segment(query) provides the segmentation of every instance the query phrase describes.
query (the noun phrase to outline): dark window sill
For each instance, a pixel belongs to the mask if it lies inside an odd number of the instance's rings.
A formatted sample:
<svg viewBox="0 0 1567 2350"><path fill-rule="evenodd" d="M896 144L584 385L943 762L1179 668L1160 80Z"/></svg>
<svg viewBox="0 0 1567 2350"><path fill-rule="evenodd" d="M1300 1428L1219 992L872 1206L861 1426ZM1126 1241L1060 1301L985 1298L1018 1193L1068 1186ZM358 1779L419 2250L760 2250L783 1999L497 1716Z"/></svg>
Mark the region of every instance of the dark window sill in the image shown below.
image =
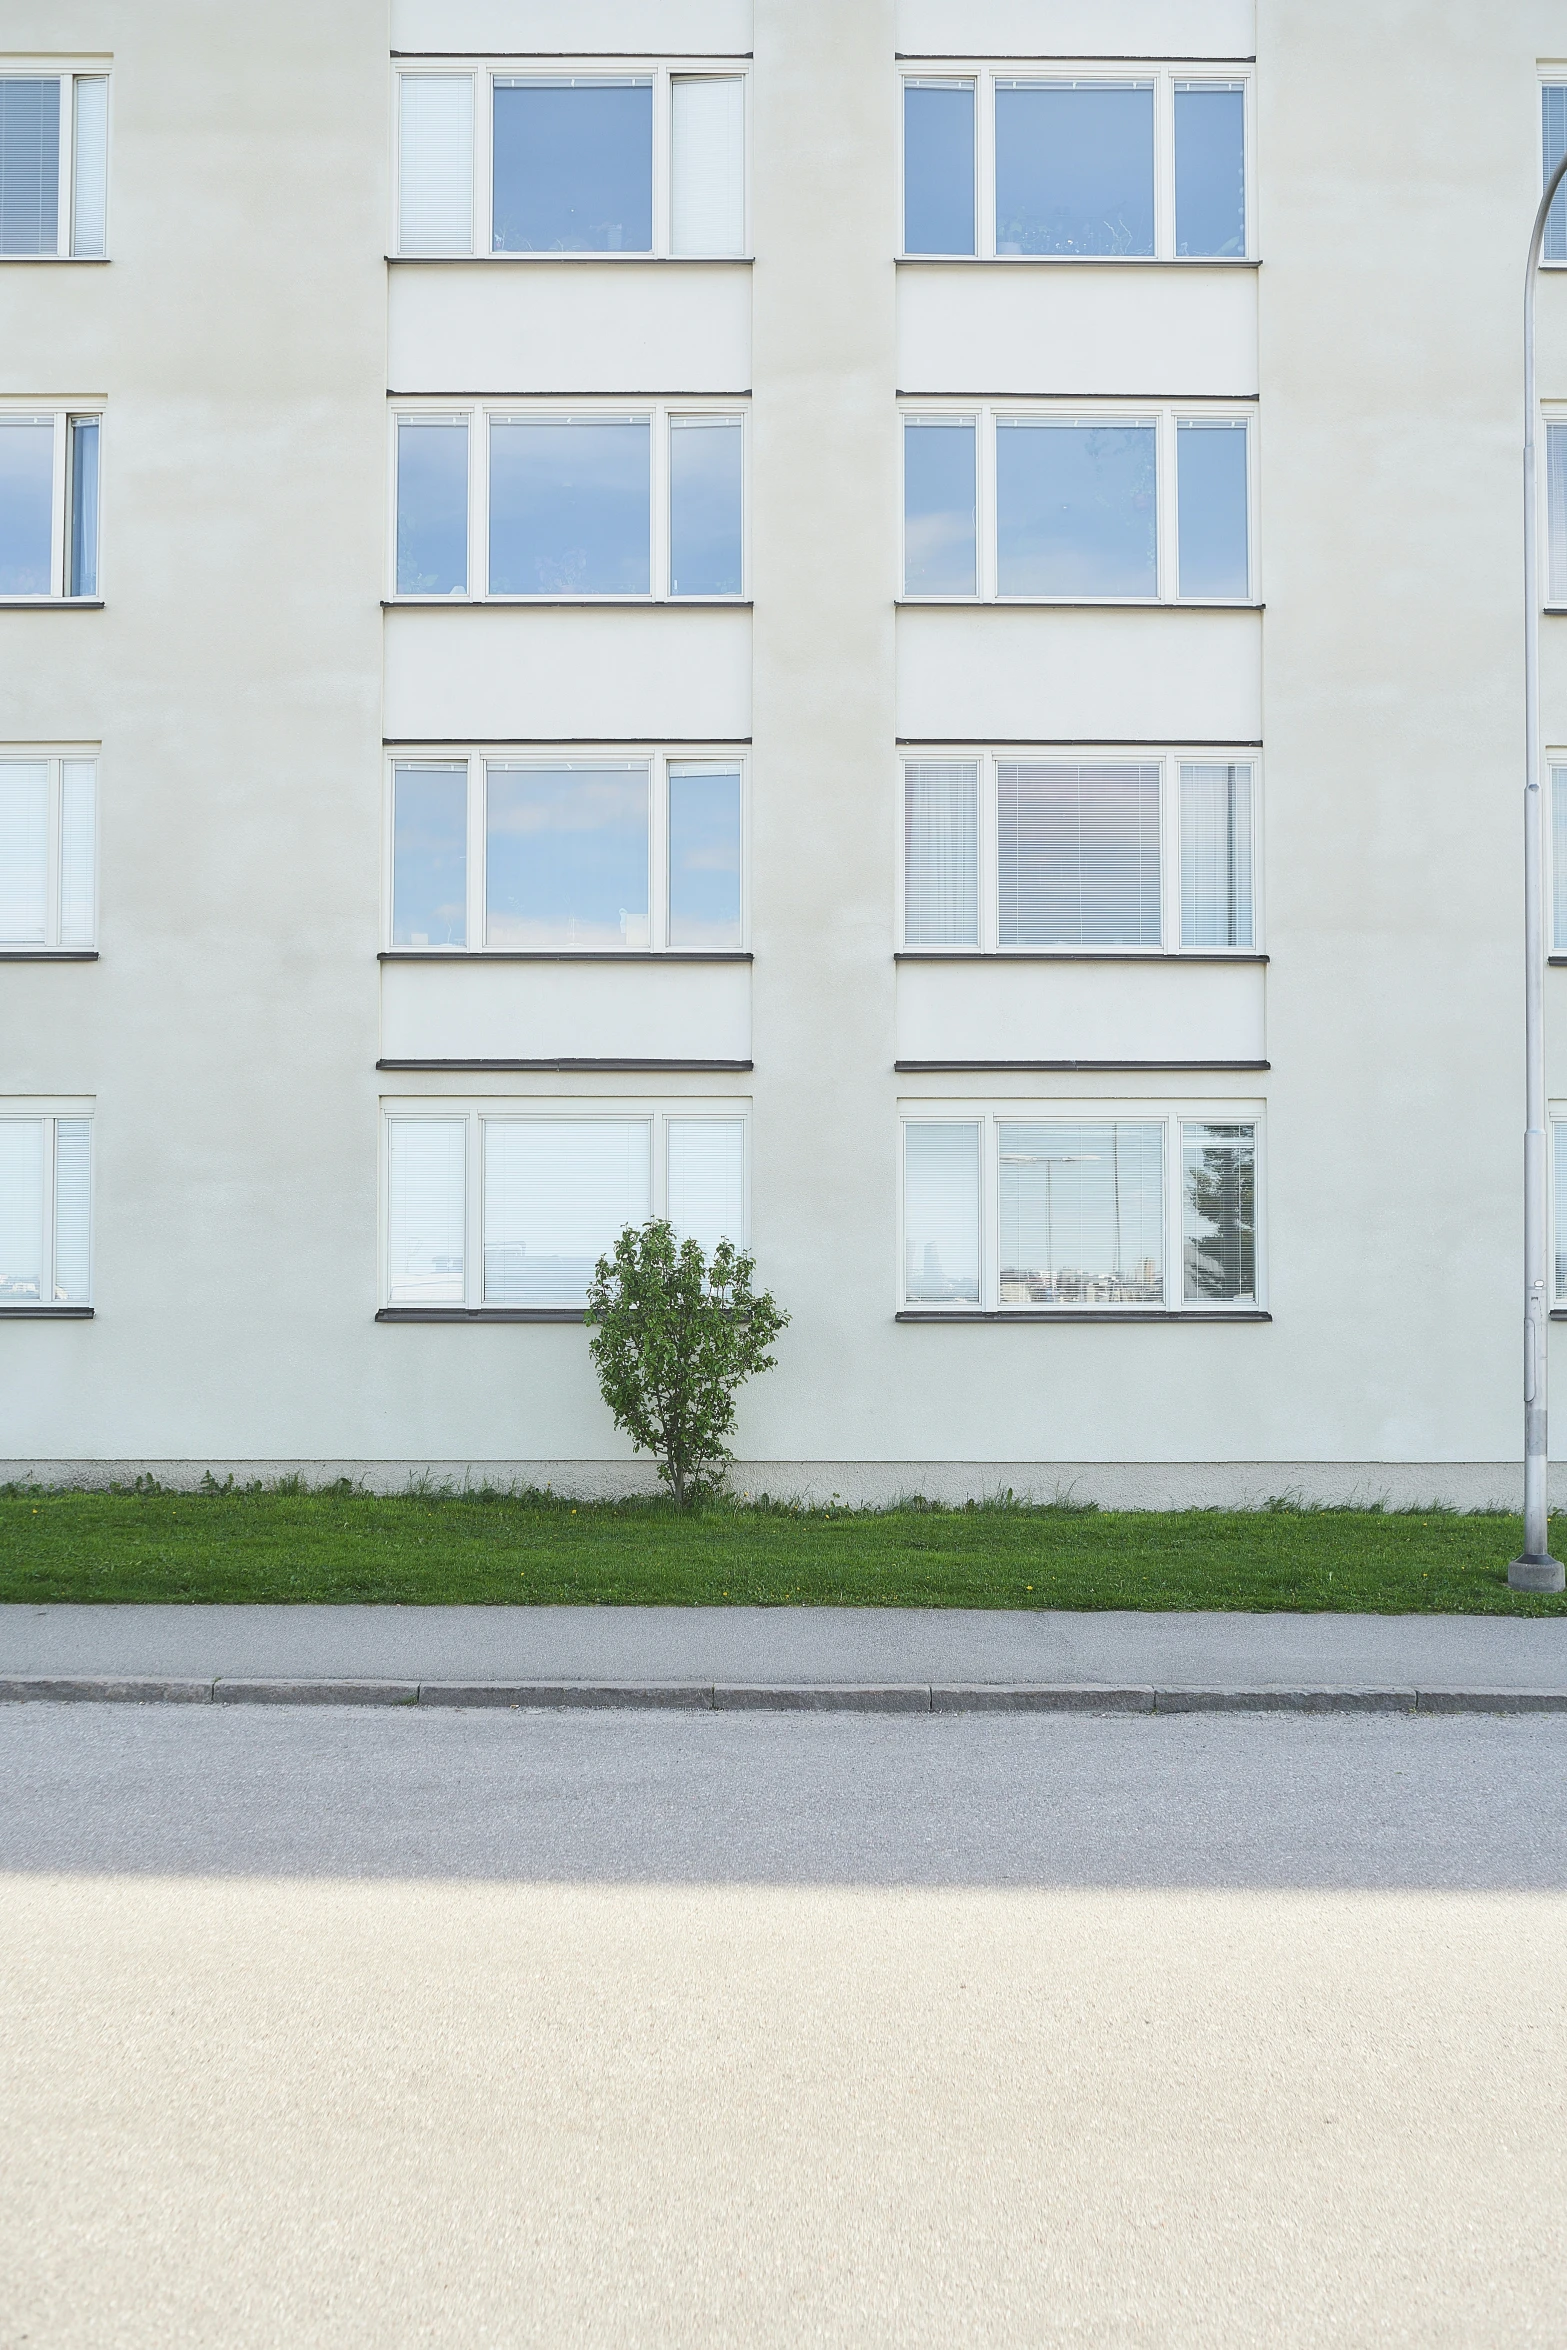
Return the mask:
<svg viewBox="0 0 1567 2350"><path fill-rule="evenodd" d="M1038 1059L1026 1060L943 1059L945 1060L895 1060L894 1071L899 1074L974 1073L978 1074L1027 1073L1253 1073L1269 1071L1271 1064L1265 1060Z"/></svg>
<svg viewBox="0 0 1567 2350"><path fill-rule="evenodd" d="M70 1321L89 1320L95 1318L95 1310L92 1306L57 1304L40 1304L34 1305L0 1304L0 1321L28 1319Z"/></svg>
<svg viewBox="0 0 1567 2350"><path fill-rule="evenodd" d="M39 597L0 597L0 609L38 611L91 611L104 609L104 602L102 598Z"/></svg>
<svg viewBox="0 0 1567 2350"><path fill-rule="evenodd" d="M99 959L99 950L83 948L8 948L0 948L0 963L65 963L92 962Z"/></svg>
<svg viewBox="0 0 1567 2350"><path fill-rule="evenodd" d="M379 1310L374 1319L379 1323L548 1323L583 1324L586 1309L565 1307L467 1309L447 1306L416 1307L390 1306Z"/></svg>
<svg viewBox="0 0 1567 2350"><path fill-rule="evenodd" d="M382 609L443 610L497 609L512 610L567 609L752 610L751 599L735 597L667 597L647 595L557 596L406 596L381 598Z"/></svg>
<svg viewBox="0 0 1567 2350"><path fill-rule="evenodd" d="M673 1058L542 1058L496 1057L492 1058L380 1058L375 1065L380 1072L496 1072L560 1074L624 1074L647 1075L685 1073L738 1074L753 1070L752 1060Z"/></svg>
<svg viewBox="0 0 1567 2350"><path fill-rule="evenodd" d="M1197 963L1201 964L1266 965L1271 958L1266 954L1249 950L1186 950L1164 949L1130 950L1108 949L1101 951L1040 948L1006 948L990 950L959 948L908 948L894 952L894 962L1004 964L1008 963L1121 964L1150 964Z"/></svg>
<svg viewBox="0 0 1567 2350"><path fill-rule="evenodd" d="M1266 1310L1225 1308L1178 1310L1146 1308L1018 1308L991 1310L962 1308L904 1309L894 1317L900 1323L935 1324L945 1322L999 1324L1016 1323L1041 1324L1232 1323L1270 1323L1274 1317Z"/></svg>
<svg viewBox="0 0 1567 2350"><path fill-rule="evenodd" d="M1260 600L1241 599L1117 598L1076 599L1065 597L973 597L895 597L897 609L962 610L1082 610L1173 612L1261 612L1266 608Z"/></svg>
<svg viewBox="0 0 1567 2350"><path fill-rule="evenodd" d="M685 255L630 252L554 252L504 251L487 253L467 252L384 255L387 264L400 267L505 266L580 267L753 268L755 255Z"/></svg>
<svg viewBox="0 0 1567 2350"><path fill-rule="evenodd" d="M76 267L106 266L111 258L106 255L43 254L30 255L18 254L0 254L0 266L22 265L26 266L49 265Z"/></svg>
<svg viewBox="0 0 1567 2350"><path fill-rule="evenodd" d="M996 254L903 254L895 257L895 267L1022 268L1104 268L1114 270L1197 270L1258 271L1262 266L1260 259L1241 256L1173 256L1066 254Z"/></svg>
<svg viewBox="0 0 1567 2350"><path fill-rule="evenodd" d="M379 962L434 964L511 963L682 964L750 964L754 958L748 950L538 950L396 948L378 952Z"/></svg>

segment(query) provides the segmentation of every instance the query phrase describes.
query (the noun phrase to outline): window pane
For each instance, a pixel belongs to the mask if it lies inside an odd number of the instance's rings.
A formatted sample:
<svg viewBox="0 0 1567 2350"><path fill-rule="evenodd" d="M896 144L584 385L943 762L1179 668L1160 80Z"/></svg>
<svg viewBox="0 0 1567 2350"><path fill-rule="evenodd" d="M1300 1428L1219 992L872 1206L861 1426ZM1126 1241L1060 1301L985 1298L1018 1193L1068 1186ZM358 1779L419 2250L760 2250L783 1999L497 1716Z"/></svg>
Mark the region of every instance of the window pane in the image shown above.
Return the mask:
<svg viewBox="0 0 1567 2350"><path fill-rule="evenodd" d="M1041 424L1001 418L996 432L998 582L1001 595L1152 597L1157 593L1156 435L1153 424Z"/></svg>
<svg viewBox="0 0 1567 2350"><path fill-rule="evenodd" d="M97 593L99 501L99 425L97 419L72 419L70 425L70 594L93 598Z"/></svg>
<svg viewBox="0 0 1567 2350"><path fill-rule="evenodd" d="M1246 242L1245 201L1245 95L1242 86L1177 84L1174 95L1175 148L1176 253L1182 256L1243 256Z"/></svg>
<svg viewBox="0 0 1567 2350"><path fill-rule="evenodd" d="M0 594L23 595L48 594L51 590L54 429L52 422L0 419Z"/></svg>
<svg viewBox="0 0 1567 2350"><path fill-rule="evenodd" d="M650 583L650 427L647 419L492 422L490 436L490 592L541 594L648 594Z"/></svg>
<svg viewBox="0 0 1567 2350"><path fill-rule="evenodd" d="M1181 421L1177 429L1178 471L1179 593L1184 596L1247 597L1249 589L1247 428L1243 422L1207 423Z"/></svg>
<svg viewBox="0 0 1567 2350"><path fill-rule="evenodd" d="M1567 767L1553 766L1551 770L1551 844L1553 897L1552 952L1567 953Z"/></svg>
<svg viewBox="0 0 1567 2350"><path fill-rule="evenodd" d="M1158 765L1001 764L998 770L1000 941L1005 946L1156 945L1161 944L1160 875L1160 769Z"/></svg>
<svg viewBox="0 0 1567 2350"><path fill-rule="evenodd" d="M1253 945L1251 771L1247 764L1193 763L1181 767L1182 875L1182 944L1188 948L1249 948Z"/></svg>
<svg viewBox="0 0 1567 2350"><path fill-rule="evenodd" d="M545 768L489 766L486 831L487 944L514 947L646 947L648 943L649 784L646 766L628 764Z"/></svg>
<svg viewBox="0 0 1567 2350"><path fill-rule="evenodd" d="M467 768L462 762L438 765L398 764L394 777L393 872L393 945L463 947L466 943L467 862Z"/></svg>
<svg viewBox="0 0 1567 2350"><path fill-rule="evenodd" d="M10 944L43 944L46 936L46 900L48 864L49 769L46 761L9 761L0 764L0 939Z"/></svg>
<svg viewBox="0 0 1567 2350"><path fill-rule="evenodd" d="M399 250L408 253L467 253L472 249L472 188L475 87L471 75L403 75L399 79Z"/></svg>
<svg viewBox="0 0 1567 2350"><path fill-rule="evenodd" d="M978 944L977 764L973 762L908 762L905 767L905 940L908 945L974 946Z"/></svg>
<svg viewBox="0 0 1567 2350"><path fill-rule="evenodd" d="M1567 423L1548 423L1546 428L1548 525L1547 600L1553 603L1567 603Z"/></svg>
<svg viewBox="0 0 1567 2350"><path fill-rule="evenodd" d="M90 945L94 939L96 770L91 760L65 760L61 770L61 944L68 946Z"/></svg>
<svg viewBox="0 0 1567 2350"><path fill-rule="evenodd" d="M739 595L742 585L743 426L738 418L710 420L674 419L670 427L670 593L674 596Z"/></svg>
<svg viewBox="0 0 1567 2350"><path fill-rule="evenodd" d="M1567 148L1567 84L1546 85L1542 92L1542 188ZM1567 260L1567 185L1563 186L1553 201L1547 220L1543 249L1543 257L1549 261Z"/></svg>
<svg viewBox="0 0 1567 2350"><path fill-rule="evenodd" d="M744 171L744 82L738 77L674 77L672 84L672 248L676 254L739 255L745 248Z"/></svg>
<svg viewBox="0 0 1567 2350"><path fill-rule="evenodd" d="M1184 1294L1187 1303L1226 1302L1253 1306L1256 1301L1255 1195L1255 1128L1250 1125L1186 1124L1182 1128L1183 1157L1182 1174Z"/></svg>
<svg viewBox="0 0 1567 2350"><path fill-rule="evenodd" d="M736 949L742 942L741 856L742 840L742 790L739 770L671 769L669 780L669 944L677 949Z"/></svg>
<svg viewBox="0 0 1567 2350"><path fill-rule="evenodd" d="M394 1304L464 1304L465 1294L466 1120L395 1119L388 1122L388 1302Z"/></svg>
<svg viewBox="0 0 1567 2350"><path fill-rule="evenodd" d="M980 1130L974 1123L910 1122L905 1127L905 1301L910 1304L978 1303L980 1294Z"/></svg>
<svg viewBox="0 0 1567 2350"><path fill-rule="evenodd" d="M998 252L1020 254L1152 255L1154 248L1153 87L1085 83L996 85L996 228Z"/></svg>
<svg viewBox="0 0 1567 2350"><path fill-rule="evenodd" d="M62 1118L55 1123L55 1191L53 1297L56 1303L85 1303L90 1301L90 1120Z"/></svg>
<svg viewBox="0 0 1567 2350"><path fill-rule="evenodd" d="M977 591L975 425L968 419L940 423L909 419L904 429L905 521L905 593L909 595L972 595Z"/></svg>
<svg viewBox="0 0 1567 2350"><path fill-rule="evenodd" d="M1002 1304L1084 1306L1163 1303L1164 1123L1053 1122L1004 1123L1000 1129L1000 1295Z"/></svg>
<svg viewBox="0 0 1567 2350"><path fill-rule="evenodd" d="M611 1251L623 1227L645 1221L650 1213L650 1130L646 1121L490 1120L485 1122L484 1297L487 1305L581 1306L598 1257Z"/></svg>
<svg viewBox="0 0 1567 2350"><path fill-rule="evenodd" d="M59 249L58 232L60 85L58 78L36 79L0 78L0 253L23 255L54 253Z"/></svg>
<svg viewBox="0 0 1567 2350"><path fill-rule="evenodd" d="M465 594L467 589L468 494L468 438L466 422L403 417L398 420L397 479L397 585L399 594Z"/></svg>
<svg viewBox="0 0 1567 2350"><path fill-rule="evenodd" d="M72 252L78 256L101 257L105 251L107 103L108 83L105 77L76 77L74 84L75 131Z"/></svg>
<svg viewBox="0 0 1567 2350"><path fill-rule="evenodd" d="M494 249L498 251L651 251L652 242L652 84L597 79L496 83L494 90Z"/></svg>
<svg viewBox="0 0 1567 2350"><path fill-rule="evenodd" d="M43 1291L43 1121L36 1119L0 1119L0 1303L41 1302Z"/></svg>
<svg viewBox="0 0 1567 2350"><path fill-rule="evenodd" d="M667 1126L668 1218L679 1238L694 1237L709 1254L723 1237L742 1247L745 1237L744 1164L745 1127L742 1120L672 1119Z"/></svg>
<svg viewBox="0 0 1567 2350"><path fill-rule="evenodd" d="M1552 1124L1552 1143L1554 1170L1555 1271L1555 1294L1558 1301L1567 1301L1567 1125L1557 1122Z"/></svg>
<svg viewBox="0 0 1567 2350"><path fill-rule="evenodd" d="M971 82L937 84L906 82L904 97L904 250L909 253L972 254L975 249L975 88Z"/></svg>

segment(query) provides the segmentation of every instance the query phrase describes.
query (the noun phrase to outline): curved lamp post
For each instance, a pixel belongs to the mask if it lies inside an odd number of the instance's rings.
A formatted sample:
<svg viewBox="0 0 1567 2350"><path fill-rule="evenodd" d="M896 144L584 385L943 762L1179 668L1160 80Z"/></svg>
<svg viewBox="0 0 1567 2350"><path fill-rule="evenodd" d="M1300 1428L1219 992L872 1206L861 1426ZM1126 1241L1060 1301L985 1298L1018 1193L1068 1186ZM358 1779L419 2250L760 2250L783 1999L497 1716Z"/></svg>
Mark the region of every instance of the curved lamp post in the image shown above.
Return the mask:
<svg viewBox="0 0 1567 2350"><path fill-rule="evenodd" d="M1507 1569L1511 1588L1528 1591L1562 1592L1567 1574L1549 1552L1547 1373L1549 1251L1543 982L1546 955L1544 813L1541 780L1539 664L1540 613L1536 463L1535 298L1547 216L1567 173L1566 153L1548 179L1534 223L1526 272L1524 327L1525 391L1524 481L1526 761L1525 794L1526 1113L1524 1169L1524 1547Z"/></svg>

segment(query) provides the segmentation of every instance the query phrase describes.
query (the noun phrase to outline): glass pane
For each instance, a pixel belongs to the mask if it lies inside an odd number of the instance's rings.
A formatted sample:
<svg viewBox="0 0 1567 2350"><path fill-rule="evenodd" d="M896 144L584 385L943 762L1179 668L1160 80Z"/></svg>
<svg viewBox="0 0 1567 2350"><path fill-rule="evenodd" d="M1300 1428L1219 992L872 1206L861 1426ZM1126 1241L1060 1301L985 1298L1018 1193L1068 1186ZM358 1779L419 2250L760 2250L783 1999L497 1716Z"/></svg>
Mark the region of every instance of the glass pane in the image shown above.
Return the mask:
<svg viewBox="0 0 1567 2350"><path fill-rule="evenodd" d="M466 1120L396 1119L388 1122L388 1303L416 1305L465 1303Z"/></svg>
<svg viewBox="0 0 1567 2350"><path fill-rule="evenodd" d="M1557 1122L1552 1125L1552 1143L1554 1170L1555 1277L1555 1294L1558 1301L1567 1301L1567 1125Z"/></svg>
<svg viewBox="0 0 1567 2350"><path fill-rule="evenodd" d="M648 594L650 586L650 427L647 420L574 420L493 422L490 433L490 592L522 594Z"/></svg>
<svg viewBox="0 0 1567 2350"><path fill-rule="evenodd" d="M740 419L673 420L670 429L670 592L672 596L739 596L742 585L743 428Z"/></svg>
<svg viewBox="0 0 1567 2350"><path fill-rule="evenodd" d="M41 1302L43 1291L43 1120L0 1119L0 1303Z"/></svg>
<svg viewBox="0 0 1567 2350"><path fill-rule="evenodd" d="M996 233L999 254L1151 255L1154 250L1153 87L1083 82L1067 84L998 84L996 91Z"/></svg>
<svg viewBox="0 0 1567 2350"><path fill-rule="evenodd" d="M90 1121L86 1119L61 1119L56 1122L54 1184L55 1196L53 1297L55 1302L84 1304L90 1302Z"/></svg>
<svg viewBox="0 0 1567 2350"><path fill-rule="evenodd" d="M1547 600L1553 603L1567 603L1567 423L1548 423L1546 428L1548 531Z"/></svg>
<svg viewBox="0 0 1567 2350"><path fill-rule="evenodd" d="M468 501L468 436L466 422L403 417L398 420L397 471L397 585L399 594L464 595L467 589Z"/></svg>
<svg viewBox="0 0 1567 2350"><path fill-rule="evenodd" d="M464 762L439 765L398 764L394 777L393 878L393 945L463 947L466 943L467 862L467 770Z"/></svg>
<svg viewBox="0 0 1567 2350"><path fill-rule="evenodd" d="M675 77L672 82L671 222L673 251L678 254L727 255L743 252L745 233L744 170L744 82L738 77Z"/></svg>
<svg viewBox="0 0 1567 2350"><path fill-rule="evenodd" d="M1245 93L1241 86L1177 85L1174 93L1175 154L1176 253L1182 256L1242 256L1245 251Z"/></svg>
<svg viewBox="0 0 1567 2350"><path fill-rule="evenodd" d="M82 76L74 81L75 130L72 252L79 256L100 258L105 252L107 105L108 83L106 78Z"/></svg>
<svg viewBox="0 0 1567 2350"><path fill-rule="evenodd" d="M61 939L62 946L92 945L95 929L95 822L96 770L91 760L65 760L61 770Z"/></svg>
<svg viewBox="0 0 1567 2350"><path fill-rule="evenodd" d="M70 501L70 594L91 598L97 595L98 528L99 516L99 425L97 419L72 419L70 425L71 496Z"/></svg>
<svg viewBox="0 0 1567 2350"><path fill-rule="evenodd" d="M0 253L22 255L51 254L58 251L60 80L0 77Z"/></svg>
<svg viewBox="0 0 1567 2350"><path fill-rule="evenodd" d="M0 595L46 595L51 591L54 428L52 422L0 419Z"/></svg>
<svg viewBox="0 0 1567 2350"><path fill-rule="evenodd" d="M745 1128L742 1120L670 1120L667 1130L668 1217L679 1238L694 1237L709 1255L723 1237L742 1247L745 1239L744 1159Z"/></svg>
<svg viewBox="0 0 1567 2350"><path fill-rule="evenodd" d="M977 584L975 424L967 419L939 423L906 419L903 439L905 488L905 593L909 595L973 595Z"/></svg>
<svg viewBox="0 0 1567 2350"><path fill-rule="evenodd" d="M648 252L652 245L652 84L596 79L499 83L494 86L493 244L496 251Z"/></svg>
<svg viewBox="0 0 1567 2350"><path fill-rule="evenodd" d="M906 82L904 97L904 251L913 254L972 254L975 249L975 86L970 82L939 84Z"/></svg>
<svg viewBox="0 0 1567 2350"><path fill-rule="evenodd" d="M1255 1188L1255 1128L1250 1125L1186 1124L1182 1130L1182 1173L1184 1296L1187 1302L1256 1305Z"/></svg>
<svg viewBox="0 0 1567 2350"><path fill-rule="evenodd" d="M543 768L491 765L488 771L486 834L487 944L512 947L648 947L649 788L647 767L629 764Z"/></svg>
<svg viewBox="0 0 1567 2350"><path fill-rule="evenodd" d="M1551 844L1553 899L1552 953L1567 953L1567 767L1555 766L1551 769Z"/></svg>
<svg viewBox="0 0 1567 2350"><path fill-rule="evenodd" d="M669 945L685 949L734 949L742 944L741 850L742 846L741 776L738 770L671 769L669 777Z"/></svg>
<svg viewBox="0 0 1567 2350"><path fill-rule="evenodd" d="M623 1227L644 1222L650 1213L650 1128L645 1120L487 1120L485 1124L484 1297L487 1305L581 1306L598 1258L612 1250Z"/></svg>
<svg viewBox="0 0 1567 2350"><path fill-rule="evenodd" d="M1000 1297L1003 1305L1068 1306L1163 1305L1164 1129L1163 1122L1040 1122L1002 1124L1000 1131Z"/></svg>
<svg viewBox="0 0 1567 2350"><path fill-rule="evenodd" d="M974 1123L910 1122L905 1127L905 1184L904 1207L905 1300L909 1305L978 1303L980 1294L980 1129Z"/></svg>
<svg viewBox="0 0 1567 2350"><path fill-rule="evenodd" d="M1567 84L1546 85L1542 92L1542 188L1567 148ZM1553 201L1547 220L1542 256L1548 261L1567 261L1567 183Z"/></svg>
<svg viewBox="0 0 1567 2350"><path fill-rule="evenodd" d="M1182 944L1187 948L1249 948L1253 945L1251 771L1247 764L1193 763L1181 767L1182 875Z"/></svg>
<svg viewBox="0 0 1567 2350"><path fill-rule="evenodd" d="M1006 946L1158 946L1161 942L1160 835L1160 769L1158 765L1002 764L998 768L1000 943Z"/></svg>
<svg viewBox="0 0 1567 2350"><path fill-rule="evenodd" d="M472 76L403 74L399 81L399 250L406 253L468 253L472 247L472 187L474 115L474 86Z"/></svg>
<svg viewBox="0 0 1567 2350"><path fill-rule="evenodd" d="M1151 597L1157 593L1156 434L1152 424L1039 424L1001 418L996 429L998 586L1002 595Z"/></svg>
<svg viewBox="0 0 1567 2350"><path fill-rule="evenodd" d="M1179 593L1184 596L1245 598L1249 592L1247 428L1243 422L1207 423L1181 421L1177 428L1178 476Z"/></svg>
<svg viewBox="0 0 1567 2350"><path fill-rule="evenodd" d="M975 946L978 942L978 884L977 857L978 769L975 762L909 762L905 767L905 942L909 945Z"/></svg>
<svg viewBox="0 0 1567 2350"><path fill-rule="evenodd" d="M46 937L46 903L48 862L49 769L46 761L0 762L0 941L21 945L43 944Z"/></svg>

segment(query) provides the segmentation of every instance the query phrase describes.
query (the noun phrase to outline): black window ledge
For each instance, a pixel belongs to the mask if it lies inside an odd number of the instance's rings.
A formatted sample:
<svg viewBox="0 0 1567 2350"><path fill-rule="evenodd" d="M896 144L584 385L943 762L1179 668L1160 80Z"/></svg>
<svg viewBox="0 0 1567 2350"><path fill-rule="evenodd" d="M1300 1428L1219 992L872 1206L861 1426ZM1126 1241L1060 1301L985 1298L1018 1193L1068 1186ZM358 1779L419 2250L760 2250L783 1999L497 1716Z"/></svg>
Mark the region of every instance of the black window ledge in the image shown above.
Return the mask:
<svg viewBox="0 0 1567 2350"><path fill-rule="evenodd" d="M110 259L107 255L56 254L0 254L0 265L63 265L74 267L107 265Z"/></svg>
<svg viewBox="0 0 1567 2350"><path fill-rule="evenodd" d="M92 1306L57 1304L40 1304L32 1305L0 1304L0 1321L27 1319L69 1321L89 1320L95 1318L95 1310Z"/></svg>
<svg viewBox="0 0 1567 2350"><path fill-rule="evenodd" d="M1063 254L914 254L896 255L896 267L1023 268L1035 267L1104 268L1119 270L1261 270L1261 258L1240 256L1175 256Z"/></svg>
<svg viewBox="0 0 1567 2350"><path fill-rule="evenodd" d="M64 963L91 962L99 959L99 951L94 948L20 948L0 948L0 963Z"/></svg>
<svg viewBox="0 0 1567 2350"><path fill-rule="evenodd" d="M748 950L537 950L400 948L380 951L377 958L380 962L433 964L514 963L679 964L750 964L754 958Z"/></svg>
<svg viewBox="0 0 1567 2350"><path fill-rule="evenodd" d="M560 252L505 251L488 253L385 254L388 265L426 267L519 265L556 267L569 266L699 267L748 268L754 266L755 255L685 255L630 252Z"/></svg>
<svg viewBox="0 0 1567 2350"><path fill-rule="evenodd" d="M449 610L493 609L514 610L585 609L637 610L752 610L752 599L735 597L673 597L646 595L554 596L518 596L499 594L483 596L402 596L381 598L382 609Z"/></svg>
<svg viewBox="0 0 1567 2350"><path fill-rule="evenodd" d="M897 1060L893 1070L899 1074L972 1073L1183 1073L1252 1073L1269 1071L1271 1063L1266 1060L1159 1060L1137 1059L944 1060Z"/></svg>
<svg viewBox="0 0 1567 2350"><path fill-rule="evenodd" d="M542 1058L496 1057L492 1058L380 1058L375 1065L382 1072L476 1072L656 1074L691 1073L714 1074L741 1074L754 1069L752 1060L677 1058Z"/></svg>
<svg viewBox="0 0 1567 2350"><path fill-rule="evenodd" d="M585 1319L585 1308L558 1307L511 1308L493 1307L470 1309L448 1306L388 1306L379 1310L374 1319L379 1323L549 1323L582 1324Z"/></svg>
<svg viewBox="0 0 1567 2350"><path fill-rule="evenodd" d="M1254 1309L1208 1309L1174 1310L1127 1308L1017 1308L993 1310L959 1308L903 1309L894 1318L900 1323L936 1324L944 1322L1002 1324L1134 1324L1271 1323L1271 1312Z"/></svg>
<svg viewBox="0 0 1567 2350"><path fill-rule="evenodd" d="M971 949L925 948L897 950L894 957L895 962L1008 964L1015 963L1114 964L1141 964L1152 965L1181 963L1265 965L1271 960L1268 954L1246 950L1223 951L1166 949L1093 951L1049 948L1023 949L1009 947L992 950ZM1555 959L1567 963L1567 955Z"/></svg>
<svg viewBox="0 0 1567 2350"><path fill-rule="evenodd" d="M93 611L104 609L104 600L100 598L39 596L35 597L0 597L0 609L35 611Z"/></svg>
<svg viewBox="0 0 1567 2350"><path fill-rule="evenodd" d="M1260 599L1128 598L1085 598L970 595L962 597L895 597L897 609L962 610L1074 610L1174 612L1261 612L1266 608Z"/></svg>

